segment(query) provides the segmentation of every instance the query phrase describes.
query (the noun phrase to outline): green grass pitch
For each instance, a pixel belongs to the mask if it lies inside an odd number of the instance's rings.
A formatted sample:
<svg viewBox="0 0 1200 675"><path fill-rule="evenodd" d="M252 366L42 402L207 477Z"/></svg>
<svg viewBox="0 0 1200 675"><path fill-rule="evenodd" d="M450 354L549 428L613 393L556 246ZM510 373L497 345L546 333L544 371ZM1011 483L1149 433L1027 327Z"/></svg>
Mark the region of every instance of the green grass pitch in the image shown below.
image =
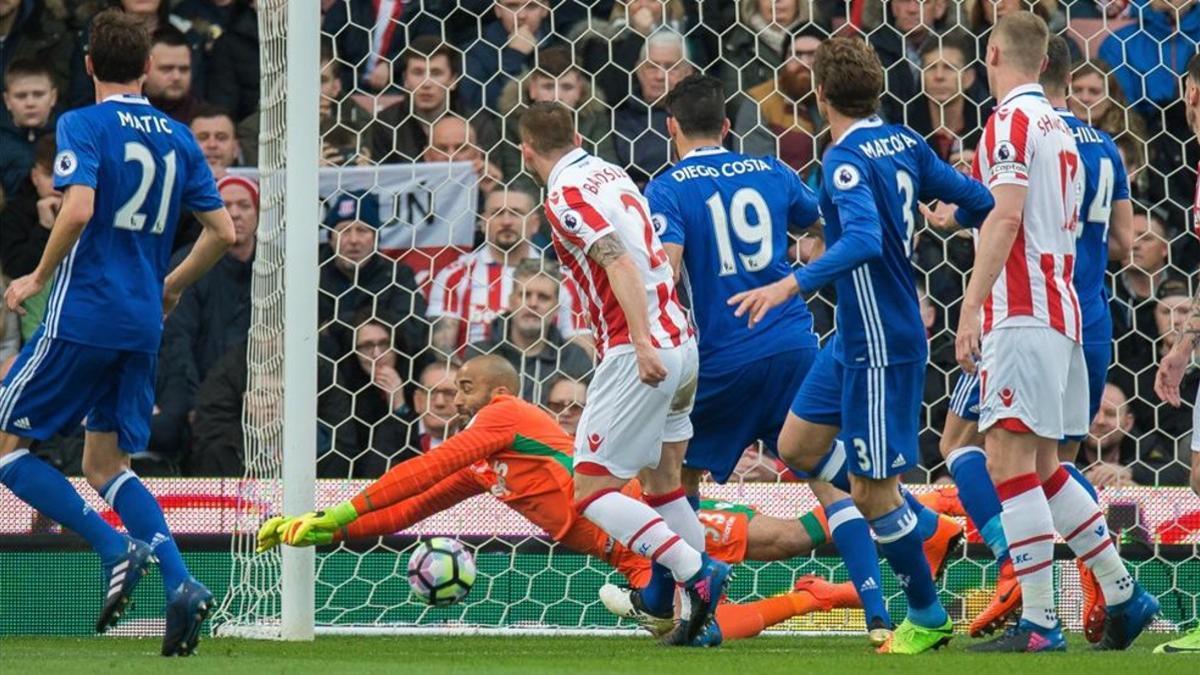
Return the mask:
<svg viewBox="0 0 1200 675"><path fill-rule="evenodd" d="M142 639L12 637L0 638L0 671L7 675L76 673L128 675L171 672L269 675L273 673L445 673L635 673L650 675L715 673L733 675L798 672L858 675L866 673L918 673L925 675L1051 674L1123 675L1200 673L1200 657L1151 655L1153 646L1174 636L1158 635L1145 636L1125 653L1093 653L1079 636L1072 636L1070 651L1064 654L1030 655L975 655L963 651L970 640L961 636L939 652L912 657L881 656L871 653L864 638L783 636L731 642L716 650L668 649L646 638L558 637L322 637L309 644L221 639L202 640L199 653L184 663L158 656L158 640Z"/></svg>

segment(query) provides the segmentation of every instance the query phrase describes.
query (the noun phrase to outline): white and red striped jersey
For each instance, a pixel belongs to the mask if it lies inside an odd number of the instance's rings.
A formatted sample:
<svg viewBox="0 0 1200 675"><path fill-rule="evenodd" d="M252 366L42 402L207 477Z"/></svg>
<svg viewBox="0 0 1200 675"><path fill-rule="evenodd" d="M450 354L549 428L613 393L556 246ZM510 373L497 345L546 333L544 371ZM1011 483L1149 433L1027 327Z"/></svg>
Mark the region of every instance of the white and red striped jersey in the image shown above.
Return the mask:
<svg viewBox="0 0 1200 675"><path fill-rule="evenodd" d="M577 148L561 158L552 170L547 185L548 196L545 206L552 229L552 240L560 260L570 277L577 283L596 339L598 360L606 351L631 343L626 317L611 288L606 270L586 255L592 246L604 236L611 234L617 237L631 256L640 273L646 290L651 341L658 349L680 346L692 336L692 330L676 292L671 267L650 219L646 200L624 170Z"/></svg>
<svg viewBox="0 0 1200 675"><path fill-rule="evenodd" d="M1021 226L1002 271L983 306L983 333L1002 325L1046 325L1078 342L1081 338L1081 313L1072 277L1074 270L1079 208L1083 187L1083 178L1074 135L1048 101L1040 85L1032 84L1015 88L998 107L986 124L980 151L976 154L977 176L989 189L1006 184L1027 187Z"/></svg>
<svg viewBox="0 0 1200 675"><path fill-rule="evenodd" d="M1193 229L1196 235L1200 237L1200 164L1197 167L1197 178L1194 196L1194 201L1192 211L1192 219Z"/></svg>
<svg viewBox="0 0 1200 675"><path fill-rule="evenodd" d="M495 257L489 247L485 246L465 254L439 272L430 288L427 314L428 318L453 317L460 319L458 347L490 339L493 321L506 310L513 289L515 265L506 265ZM559 307L556 325L563 337L568 338L588 330L586 314L581 309L578 287L570 280L565 280L560 289ZM529 258L541 257L539 252L531 248Z"/></svg>

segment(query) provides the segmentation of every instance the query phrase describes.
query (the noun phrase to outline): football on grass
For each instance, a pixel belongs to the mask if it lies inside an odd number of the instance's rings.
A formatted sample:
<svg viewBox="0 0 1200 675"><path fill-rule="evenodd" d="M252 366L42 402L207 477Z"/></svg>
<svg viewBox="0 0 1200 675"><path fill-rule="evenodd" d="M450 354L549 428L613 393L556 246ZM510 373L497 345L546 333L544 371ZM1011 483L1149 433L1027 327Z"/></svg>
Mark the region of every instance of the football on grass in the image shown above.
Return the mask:
<svg viewBox="0 0 1200 675"><path fill-rule="evenodd" d="M434 606L444 606L457 603L467 596L476 578L476 567L472 556L458 540L446 537L435 537L419 544L409 558L407 569L408 578L412 591L421 601Z"/></svg>

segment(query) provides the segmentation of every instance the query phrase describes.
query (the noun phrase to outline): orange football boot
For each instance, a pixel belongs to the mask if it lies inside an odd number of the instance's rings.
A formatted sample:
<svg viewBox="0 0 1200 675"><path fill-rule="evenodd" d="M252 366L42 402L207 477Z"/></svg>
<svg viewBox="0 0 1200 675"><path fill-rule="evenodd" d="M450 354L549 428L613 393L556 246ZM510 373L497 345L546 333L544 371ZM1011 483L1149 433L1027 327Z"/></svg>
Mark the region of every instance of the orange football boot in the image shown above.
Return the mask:
<svg viewBox="0 0 1200 675"><path fill-rule="evenodd" d="M928 561L932 575L935 580L940 578L945 569L948 557L955 551L963 540L964 528L956 519L943 515L939 515L937 527L932 535L924 541L923 548Z"/></svg>
<svg viewBox="0 0 1200 675"><path fill-rule="evenodd" d="M969 634L972 638L990 634L1005 626L1013 616L1020 612L1022 605L1022 593L1011 560L1007 559L1001 564L994 594L989 604L969 625Z"/></svg>
<svg viewBox="0 0 1200 675"><path fill-rule="evenodd" d="M1083 561L1076 559L1083 599L1081 619L1086 639L1091 643L1098 643L1103 638L1105 621L1107 617L1107 609L1101 586L1095 576Z"/></svg>

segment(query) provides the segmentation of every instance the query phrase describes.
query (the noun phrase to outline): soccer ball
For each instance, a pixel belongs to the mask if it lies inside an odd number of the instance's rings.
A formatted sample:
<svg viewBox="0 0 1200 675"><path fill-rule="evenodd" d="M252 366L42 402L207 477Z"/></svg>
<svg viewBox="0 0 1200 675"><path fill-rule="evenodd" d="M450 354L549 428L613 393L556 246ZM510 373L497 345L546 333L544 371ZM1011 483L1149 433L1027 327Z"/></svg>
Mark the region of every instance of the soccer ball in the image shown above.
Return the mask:
<svg viewBox="0 0 1200 675"><path fill-rule="evenodd" d="M421 601L434 606L446 606L459 602L467 596L475 580L476 568L472 555L455 539L444 537L435 537L418 545L409 558L407 569L409 583L413 592Z"/></svg>

